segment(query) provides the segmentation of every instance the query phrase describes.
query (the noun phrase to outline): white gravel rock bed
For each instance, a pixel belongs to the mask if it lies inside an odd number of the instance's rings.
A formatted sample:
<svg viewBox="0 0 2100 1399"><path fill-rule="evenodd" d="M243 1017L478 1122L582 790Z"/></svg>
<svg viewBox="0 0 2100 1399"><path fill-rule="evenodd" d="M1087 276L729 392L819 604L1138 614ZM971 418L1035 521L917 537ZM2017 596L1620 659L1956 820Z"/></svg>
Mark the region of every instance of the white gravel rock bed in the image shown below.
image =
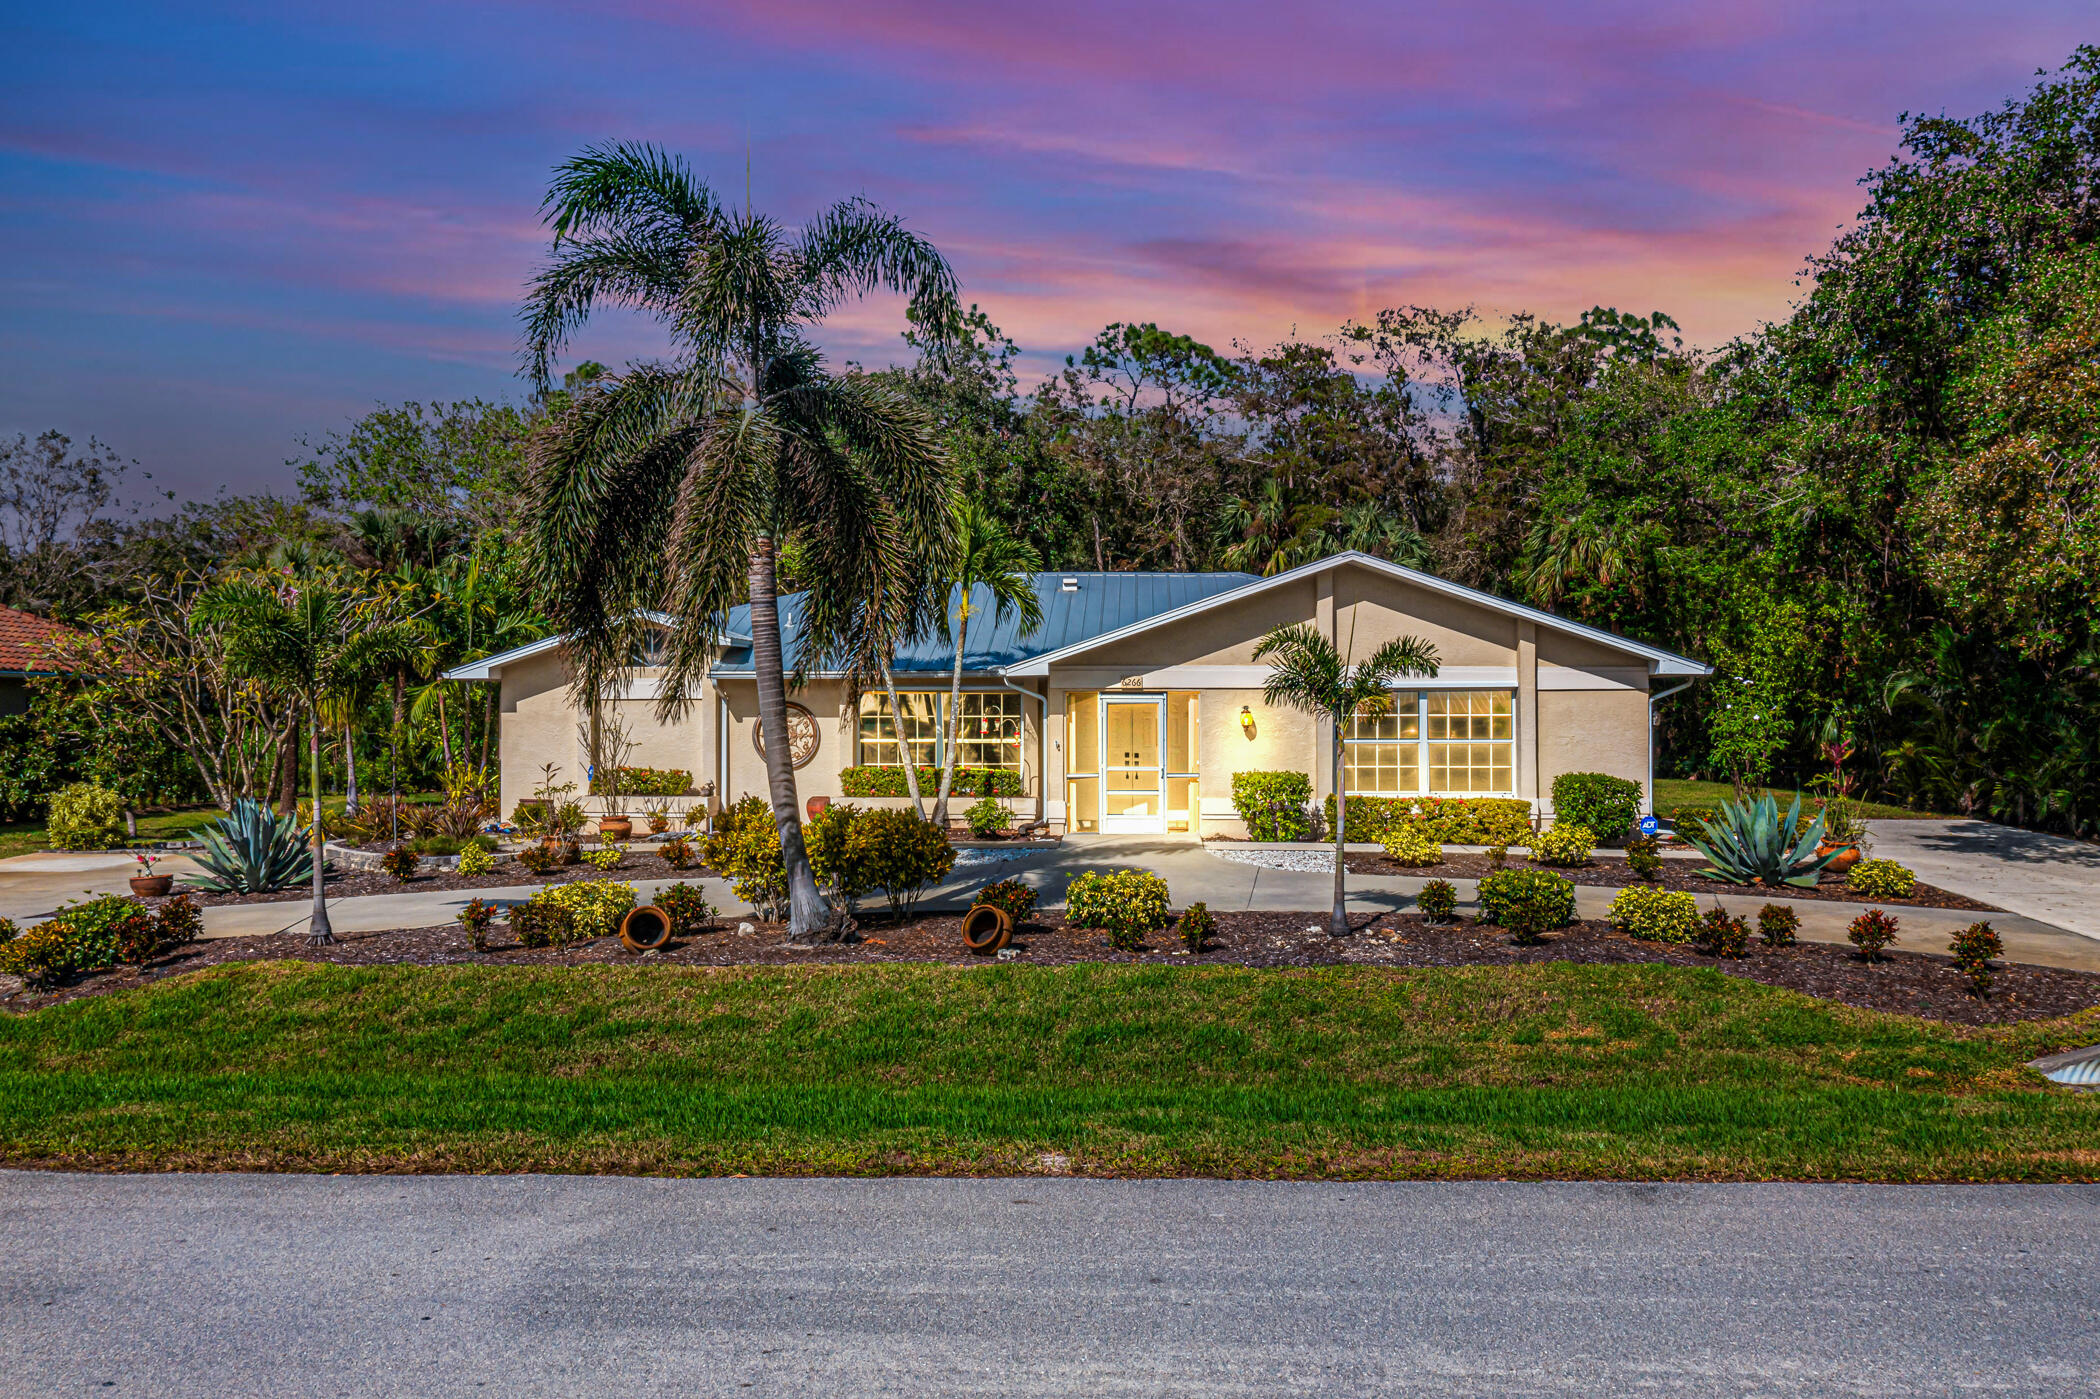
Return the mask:
<svg viewBox="0 0 2100 1399"><path fill-rule="evenodd" d="M1027 857L1036 854L1044 853L1044 849L1024 849L1002 850L970 849L957 852L956 868L990 864Z"/></svg>
<svg viewBox="0 0 2100 1399"><path fill-rule="evenodd" d="M1315 873L1332 873L1334 868L1332 852L1297 850L1213 849L1209 852L1219 858L1241 864L1288 871Z"/></svg>

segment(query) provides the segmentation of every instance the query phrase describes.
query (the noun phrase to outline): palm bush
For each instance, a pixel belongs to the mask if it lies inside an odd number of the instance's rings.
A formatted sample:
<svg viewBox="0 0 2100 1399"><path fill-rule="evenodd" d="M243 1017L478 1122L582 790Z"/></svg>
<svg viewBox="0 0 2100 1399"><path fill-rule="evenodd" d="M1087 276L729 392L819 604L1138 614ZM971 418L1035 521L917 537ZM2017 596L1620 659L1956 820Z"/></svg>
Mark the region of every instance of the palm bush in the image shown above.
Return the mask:
<svg viewBox="0 0 2100 1399"><path fill-rule="evenodd" d="M244 894L276 892L312 878L314 854L306 832L290 817L277 815L266 805L251 798L238 798L231 812L198 831L203 848L194 856L200 870L185 879L187 887L214 893Z"/></svg>
<svg viewBox="0 0 2100 1399"><path fill-rule="evenodd" d="M1784 884L1811 889L1838 852L1820 856L1816 850L1824 832L1820 814L1804 828L1801 824L1802 797L1797 791L1784 817L1770 793L1746 802L1725 802L1701 824L1698 833L1684 838L1710 862L1700 875L1739 885L1759 883L1774 887Z"/></svg>

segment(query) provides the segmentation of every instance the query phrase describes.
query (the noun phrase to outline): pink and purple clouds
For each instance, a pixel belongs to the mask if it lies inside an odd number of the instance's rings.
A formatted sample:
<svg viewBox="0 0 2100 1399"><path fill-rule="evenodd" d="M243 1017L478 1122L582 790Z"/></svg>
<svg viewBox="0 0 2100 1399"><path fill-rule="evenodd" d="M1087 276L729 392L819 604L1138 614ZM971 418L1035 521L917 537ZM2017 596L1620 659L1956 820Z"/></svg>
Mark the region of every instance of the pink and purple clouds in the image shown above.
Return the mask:
<svg viewBox="0 0 2100 1399"><path fill-rule="evenodd" d="M325 432L379 399L515 395L515 298L545 246L534 212L549 166L589 141L626 136L677 148L723 190L741 195L748 152L755 201L791 221L848 192L899 210L949 251L976 299L1046 368L1111 319L1151 319L1214 341L1261 344L1410 301L1569 316L1594 303L1670 311L1699 343L1715 343L1785 311L1802 262L1857 210L1857 177L1889 156L1902 110L1973 112L2003 101L2071 52L2090 7L2067 0L1998 8L1936 0L1543 3L1393 4L1072 3L1047 7L805 0L278 5L219 3L14 8L0 25L13 72L0 101L0 430L96 432L186 492L281 483L298 435ZM870 305L833 327L836 351L871 363L897 354L895 308ZM610 322L578 348L616 362L658 349L647 325Z"/></svg>

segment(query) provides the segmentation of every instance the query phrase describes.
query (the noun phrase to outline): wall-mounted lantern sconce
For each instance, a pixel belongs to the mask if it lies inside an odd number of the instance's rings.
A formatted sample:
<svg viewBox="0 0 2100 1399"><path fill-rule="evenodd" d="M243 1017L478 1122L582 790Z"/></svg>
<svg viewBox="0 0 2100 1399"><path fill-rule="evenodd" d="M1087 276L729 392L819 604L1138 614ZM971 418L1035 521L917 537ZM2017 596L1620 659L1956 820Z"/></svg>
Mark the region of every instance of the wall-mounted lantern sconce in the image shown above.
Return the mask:
<svg viewBox="0 0 2100 1399"><path fill-rule="evenodd" d="M1251 740L1255 735L1255 720L1250 707L1243 705L1239 718L1240 725L1246 737Z"/></svg>

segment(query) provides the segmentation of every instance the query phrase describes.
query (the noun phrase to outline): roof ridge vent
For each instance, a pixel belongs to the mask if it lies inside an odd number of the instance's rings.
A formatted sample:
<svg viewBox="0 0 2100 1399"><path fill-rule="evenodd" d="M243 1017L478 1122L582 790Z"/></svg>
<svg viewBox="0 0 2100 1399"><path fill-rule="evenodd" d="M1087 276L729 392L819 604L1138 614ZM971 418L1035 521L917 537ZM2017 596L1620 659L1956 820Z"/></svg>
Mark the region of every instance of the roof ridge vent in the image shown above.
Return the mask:
<svg viewBox="0 0 2100 1399"><path fill-rule="evenodd" d="M1079 580L1077 576L1069 575L1063 575L1060 579L1060 591L1064 593L1074 593L1079 591Z"/></svg>

